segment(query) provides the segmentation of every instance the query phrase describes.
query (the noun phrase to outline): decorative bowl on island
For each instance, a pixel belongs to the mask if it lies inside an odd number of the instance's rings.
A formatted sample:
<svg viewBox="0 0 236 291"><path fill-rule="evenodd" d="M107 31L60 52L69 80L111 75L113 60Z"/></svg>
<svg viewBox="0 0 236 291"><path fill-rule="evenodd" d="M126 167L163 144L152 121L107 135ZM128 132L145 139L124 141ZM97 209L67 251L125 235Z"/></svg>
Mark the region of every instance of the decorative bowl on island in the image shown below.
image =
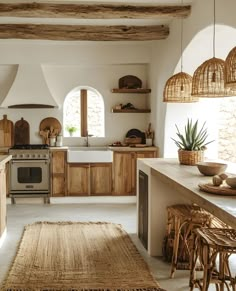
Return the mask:
<svg viewBox="0 0 236 291"><path fill-rule="evenodd" d="M227 164L215 162L200 162L196 164L198 168L199 172L206 176L212 176L220 174L225 172L226 168L227 168Z"/></svg>

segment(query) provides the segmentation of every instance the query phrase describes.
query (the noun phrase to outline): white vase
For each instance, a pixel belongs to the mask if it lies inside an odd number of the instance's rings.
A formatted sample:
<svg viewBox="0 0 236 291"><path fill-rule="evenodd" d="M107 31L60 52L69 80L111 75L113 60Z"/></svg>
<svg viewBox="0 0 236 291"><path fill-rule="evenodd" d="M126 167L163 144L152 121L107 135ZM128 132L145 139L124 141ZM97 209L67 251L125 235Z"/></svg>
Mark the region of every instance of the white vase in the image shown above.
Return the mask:
<svg viewBox="0 0 236 291"><path fill-rule="evenodd" d="M146 138L146 145L148 146L152 146L152 139L150 138Z"/></svg>

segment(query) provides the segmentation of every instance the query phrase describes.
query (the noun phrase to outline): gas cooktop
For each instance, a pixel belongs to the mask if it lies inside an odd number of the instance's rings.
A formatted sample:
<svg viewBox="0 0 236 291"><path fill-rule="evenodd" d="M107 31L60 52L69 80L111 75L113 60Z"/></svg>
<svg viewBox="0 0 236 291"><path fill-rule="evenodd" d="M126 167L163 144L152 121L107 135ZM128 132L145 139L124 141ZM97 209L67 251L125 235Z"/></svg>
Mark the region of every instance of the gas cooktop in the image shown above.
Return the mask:
<svg viewBox="0 0 236 291"><path fill-rule="evenodd" d="M49 149L49 145L45 144L22 144L20 145L15 145L9 149Z"/></svg>

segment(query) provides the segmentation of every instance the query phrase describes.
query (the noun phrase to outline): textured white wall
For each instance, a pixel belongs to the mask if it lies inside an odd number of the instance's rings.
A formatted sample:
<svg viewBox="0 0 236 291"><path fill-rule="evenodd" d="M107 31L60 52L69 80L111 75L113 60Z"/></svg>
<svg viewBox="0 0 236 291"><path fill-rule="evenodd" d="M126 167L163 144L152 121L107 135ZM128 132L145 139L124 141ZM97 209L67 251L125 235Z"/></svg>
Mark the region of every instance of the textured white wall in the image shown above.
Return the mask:
<svg viewBox="0 0 236 291"><path fill-rule="evenodd" d="M143 130L150 120L155 130L155 144L160 147L161 156L172 157L177 155L176 147L170 137L175 135L175 123L181 126L186 122L187 117L197 118L207 121L211 137L217 139L217 132L215 126L218 110L217 100L208 99L196 104L166 104L162 102L163 89L166 81L169 77L180 70L180 20L175 19L170 26L170 35L167 40L147 42L73 42L69 43L61 42L39 41L0 40L1 53L0 58L0 100L2 100L10 85L13 77L16 64L41 64L51 91L55 99L62 104L67 93L75 87L83 84L94 87L104 96L105 103L106 139L93 140L92 142L99 144L111 142L117 139L122 139L127 130L134 127ZM212 39L213 1L195 0L193 2L191 15L184 22L183 46L184 50L184 71L192 75L195 69L205 60L212 57ZM151 98L146 99L152 110L152 114L111 114L110 108L118 102L146 102L142 95L136 97L113 94L109 90L117 85L118 78L127 74L134 74L147 82L146 86L152 88ZM224 59L232 47L236 44L235 20L236 0L216 0L216 56ZM18 110L0 109L0 115L7 113L11 120L16 121L22 117L29 121L31 126L31 142L38 142L42 140L38 137L38 127L41 120L46 117L53 116L62 121L62 108L47 110ZM209 157L214 156L217 152L217 142L209 148ZM68 140L68 144L80 144L83 140ZM12 64L12 68L8 67Z"/></svg>

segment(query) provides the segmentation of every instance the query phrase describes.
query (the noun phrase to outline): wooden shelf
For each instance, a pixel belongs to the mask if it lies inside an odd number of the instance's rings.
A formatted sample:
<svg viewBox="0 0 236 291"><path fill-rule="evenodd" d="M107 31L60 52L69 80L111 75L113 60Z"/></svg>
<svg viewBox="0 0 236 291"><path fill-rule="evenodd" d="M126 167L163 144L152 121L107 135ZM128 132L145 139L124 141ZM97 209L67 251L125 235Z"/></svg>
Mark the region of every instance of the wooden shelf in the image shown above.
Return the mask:
<svg viewBox="0 0 236 291"><path fill-rule="evenodd" d="M130 89L126 88L122 89L118 88L115 88L111 90L113 94L114 93L137 93L141 94L150 93L151 91L151 89L146 89L142 88L136 89Z"/></svg>
<svg viewBox="0 0 236 291"><path fill-rule="evenodd" d="M112 109L112 112L115 113L149 113L152 111L149 109Z"/></svg>

